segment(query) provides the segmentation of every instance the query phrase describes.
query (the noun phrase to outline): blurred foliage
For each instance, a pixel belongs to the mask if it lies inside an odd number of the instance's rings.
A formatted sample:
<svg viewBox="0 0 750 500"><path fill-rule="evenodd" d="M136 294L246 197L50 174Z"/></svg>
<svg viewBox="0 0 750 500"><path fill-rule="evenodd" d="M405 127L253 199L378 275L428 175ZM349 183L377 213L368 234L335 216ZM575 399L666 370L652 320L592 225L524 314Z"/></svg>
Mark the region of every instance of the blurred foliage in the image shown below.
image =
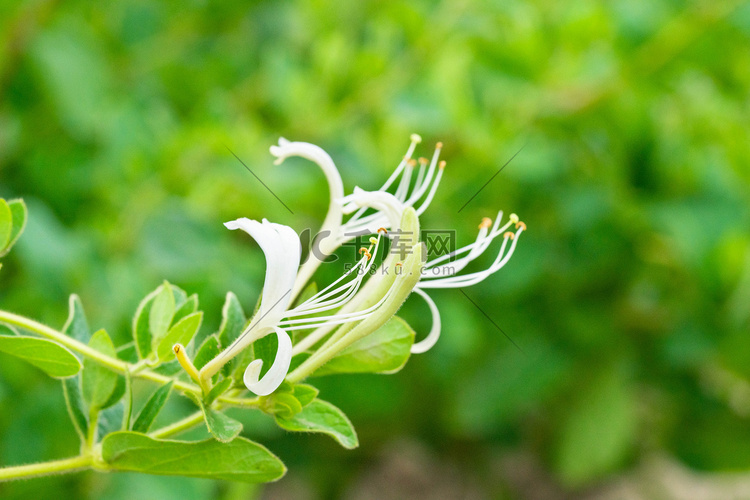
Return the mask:
<svg viewBox="0 0 750 500"><path fill-rule="evenodd" d="M0 3L0 197L24 197L29 207L28 229L0 270L1 307L62 327L69 292L81 295L93 327L106 326L119 345L128 337L129 318L141 297L165 278L202 298L207 329L216 329L225 291L235 291L247 310L256 302L263 276L262 253L223 229L221 222L243 216L270 219L302 229L318 227L327 207L326 185L320 173L300 159L274 168L267 148L280 136L322 145L337 162L347 187L377 188L404 153L411 131L424 136L423 156L438 139L445 143L446 178L421 226L458 229L459 244L472 241L477 222L500 209L517 212L529 227L513 259L499 274L464 292L523 349L522 353L456 289L434 294L443 316L443 336L432 352L412 358L400 374L320 378L321 395L346 410L359 432L361 449L345 452L321 437L285 435L266 420L244 420L248 434L278 454L291 469L286 481L312 487L311 498L336 498L369 467L383 444L400 436L420 441L441 458L454 462L490 497L512 495L498 480L493 458L507 450L530 451L565 489L587 488L655 453L668 453L694 468L737 471L750 469L750 188L750 64L750 4L733 0L433 2L362 2L346 10L335 2L106 2L33 0ZM65 418L59 385L17 361L3 357L0 367L0 464L64 457L76 452L76 434ZM164 499L238 497L246 493L227 483L87 473L0 486L2 498L38 497L50 489L73 498L132 498L147 493ZM419 333L428 331L422 303L409 301L404 314ZM236 153L292 210L288 212L228 151ZM518 156L494 178L499 168L520 149Z"/></svg>

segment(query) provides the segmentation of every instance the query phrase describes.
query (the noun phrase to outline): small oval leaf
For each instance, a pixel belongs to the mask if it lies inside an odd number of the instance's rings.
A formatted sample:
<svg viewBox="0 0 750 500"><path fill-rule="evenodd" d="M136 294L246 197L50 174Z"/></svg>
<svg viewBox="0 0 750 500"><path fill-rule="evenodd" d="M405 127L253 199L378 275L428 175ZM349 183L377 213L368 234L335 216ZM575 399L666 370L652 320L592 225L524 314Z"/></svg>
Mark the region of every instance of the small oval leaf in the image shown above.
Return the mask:
<svg viewBox="0 0 750 500"><path fill-rule="evenodd" d="M186 346L196 334L201 324L203 316L203 312L198 312L189 315L180 320L171 328L160 342L157 348L157 356L160 361L166 361L174 358L173 346L178 343Z"/></svg>
<svg viewBox="0 0 750 500"><path fill-rule="evenodd" d="M8 204L11 211L12 219L12 227L10 237L6 244L6 250L9 250L17 241L26 227L28 212L25 202L21 199L9 200Z"/></svg>
<svg viewBox="0 0 750 500"><path fill-rule="evenodd" d="M397 372L405 365L409 358L411 347L414 341L415 331L401 318L394 316L376 331L365 337L355 342L315 372L314 376L342 373L375 373L388 374Z"/></svg>
<svg viewBox="0 0 750 500"><path fill-rule="evenodd" d="M327 434L332 437L344 447L348 449L356 448L359 444L356 433L350 421L342 411L330 403L317 399L306 406L298 413L291 418L283 418L277 415L276 420L277 424L284 429L295 432L314 432Z"/></svg>
<svg viewBox="0 0 750 500"><path fill-rule="evenodd" d="M217 410L201 405L209 432L219 441L225 443L231 442L239 435L243 428L242 423L232 418Z"/></svg>
<svg viewBox="0 0 750 500"><path fill-rule="evenodd" d="M82 368L81 364L77 357L65 347L55 342L46 339L24 336L0 336L0 351L23 360L37 367L52 377L61 378L71 377L77 374Z"/></svg>
<svg viewBox="0 0 750 500"><path fill-rule="evenodd" d="M0 255L4 254L9 242L13 226L12 215L10 207L5 199L0 198Z"/></svg>
<svg viewBox="0 0 750 500"><path fill-rule="evenodd" d="M167 333L175 312L176 303L174 294L172 288L168 282L164 282L154 300L149 313L149 327L152 337L152 347L156 348Z"/></svg>
<svg viewBox="0 0 750 500"><path fill-rule="evenodd" d="M86 318L81 300L76 294L72 294L69 298L69 313L68 318L62 330L65 334L83 343L88 343L91 337L90 329Z"/></svg>
<svg viewBox="0 0 750 500"><path fill-rule="evenodd" d="M152 395L141 410L132 426L132 430L136 432L148 432L154 420L166 402L173 386L173 381L172 381L158 388Z"/></svg>
<svg viewBox="0 0 750 500"><path fill-rule="evenodd" d="M286 468L280 460L264 447L247 439L239 437L228 443L222 443L213 439L197 442L191 442L153 439L143 434L131 432L115 432L105 437L102 442L102 458L113 470L137 472L160 475L178 475L192 477L218 479L255 483L275 481L285 474Z"/></svg>
<svg viewBox="0 0 750 500"><path fill-rule="evenodd" d="M62 380L64 396L68 413L76 431L79 435L81 442L85 442L88 432L88 410L82 396L81 389L81 377L77 376Z"/></svg>
<svg viewBox="0 0 750 500"><path fill-rule="evenodd" d="M84 399L86 400L90 407L100 409L108 403L118 384L118 374L103 366L87 357L84 361L84 370L82 374L82 390ZM90 347L110 357L116 358L116 352L113 344L108 334L103 329L94 333L89 343Z"/></svg>

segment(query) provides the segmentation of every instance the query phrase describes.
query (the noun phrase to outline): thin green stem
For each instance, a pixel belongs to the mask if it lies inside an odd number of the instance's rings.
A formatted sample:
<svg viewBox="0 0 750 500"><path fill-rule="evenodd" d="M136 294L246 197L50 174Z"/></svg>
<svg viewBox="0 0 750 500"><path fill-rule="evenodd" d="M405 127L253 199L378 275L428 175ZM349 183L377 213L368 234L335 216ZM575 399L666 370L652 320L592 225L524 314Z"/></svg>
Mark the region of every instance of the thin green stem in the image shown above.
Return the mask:
<svg viewBox="0 0 750 500"><path fill-rule="evenodd" d="M115 371L122 372L126 371L127 363L118 359L108 356L60 332L28 318L5 311L0 311L0 321L31 331L57 342L72 350L73 350Z"/></svg>
<svg viewBox="0 0 750 500"><path fill-rule="evenodd" d="M202 411L198 411L178 421L149 433L152 438L161 439L169 437L183 432L189 430L203 422L203 415Z"/></svg>
<svg viewBox="0 0 750 500"><path fill-rule="evenodd" d="M98 409L94 409L92 408L90 412L89 419L90 423L86 440L86 449L91 450L96 443L98 427L99 413L100 413Z"/></svg>
<svg viewBox="0 0 750 500"><path fill-rule="evenodd" d="M93 457L87 454L69 458L40 463L0 468L0 482L28 478L37 477L59 473L69 473L89 468L93 463Z"/></svg>
<svg viewBox="0 0 750 500"><path fill-rule="evenodd" d="M223 406L230 406L248 408L256 408L260 406L260 398L239 398L225 397L220 400Z"/></svg>
<svg viewBox="0 0 750 500"><path fill-rule="evenodd" d="M132 365L119 359L108 356L62 333L34 320L6 311L0 310L0 321L30 331L54 341L114 371L124 374L130 369L131 376L155 382L163 385L171 381L175 382L174 387L184 392L190 392L202 397L203 391L197 385L185 382L145 369L134 372L133 367L139 367L143 366L144 361ZM223 400L219 396L218 401Z"/></svg>

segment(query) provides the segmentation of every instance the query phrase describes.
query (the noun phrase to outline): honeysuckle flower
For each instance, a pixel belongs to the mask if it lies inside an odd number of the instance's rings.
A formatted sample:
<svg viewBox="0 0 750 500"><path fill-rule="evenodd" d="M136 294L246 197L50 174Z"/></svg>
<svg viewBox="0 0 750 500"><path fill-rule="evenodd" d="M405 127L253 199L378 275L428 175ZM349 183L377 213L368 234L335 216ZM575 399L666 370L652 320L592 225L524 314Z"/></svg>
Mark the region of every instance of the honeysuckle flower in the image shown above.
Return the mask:
<svg viewBox="0 0 750 500"><path fill-rule="evenodd" d="M317 242L322 252L326 255L355 236L375 232L375 228L395 228L401 214L406 207L414 207L415 216L422 215L432 201L442 178L445 162L439 160L442 143L437 143L431 159L412 159L415 148L422 141L419 135L413 134L406 154L383 185L375 192L366 192L356 187L352 195L343 197L343 183L332 159L319 147L303 142L291 142L281 138L278 146L271 146L271 153L277 157L276 164L293 155L309 159L319 166L328 180L331 202ZM500 270L512 256L519 237L525 226L514 213L501 228L502 215L500 211L494 225L488 217L482 220L475 242L449 254L427 262L422 269L421 278L414 291L426 301L433 319L431 330L425 338L412 346L412 353L425 352L435 344L440 335L441 321L437 306L425 290L432 288L456 288L474 285ZM502 242L497 257L489 267L482 271L462 275L458 273L485 252L490 245L502 235ZM319 259L310 259L302 267L292 296L296 296L321 263ZM333 329L329 326L323 326L292 348L295 353L301 352L315 344ZM358 297L341 309L340 313L348 314L359 307L366 290L378 285L378 279L370 279ZM395 185L394 194L387 192ZM507 230L515 224L515 232ZM344 215L352 214L345 222ZM411 182L416 170L416 181ZM368 213L368 209L375 209L374 213ZM454 262L449 260L459 256Z"/></svg>
<svg viewBox="0 0 750 500"><path fill-rule="evenodd" d="M253 360L247 367L244 373L243 380L247 388L258 395L268 395L281 384L288 371L292 356L292 344L288 331L310 329L362 320L377 309L378 303L359 311L319 316L321 312L339 309L350 301L356 294L365 276L371 267L380 245L382 233L370 239L371 247L363 249L363 255L354 267L334 282L300 305L290 309L291 293L298 278L297 273L300 261L301 247L299 237L290 227L270 222L264 219L262 223L245 218L225 223L228 229L241 229L254 238L265 254L267 265L261 303L256 315L236 340L216 357L204 366L200 373L201 380L207 381L225 364L258 339L272 333L277 335L278 347L274 362L263 378L259 378L263 360Z"/></svg>
<svg viewBox="0 0 750 500"><path fill-rule="evenodd" d="M500 211L493 226L491 219L485 217L479 227L479 231L475 242L450 253L427 262L422 270L422 276L414 291L426 301L432 315L433 323L430 331L424 339L414 344L411 349L411 353L422 353L432 348L439 338L441 327L441 321L438 308L430 296L423 290L438 288L460 288L477 284L498 271L508 262L514 251L520 235L526 228L525 224L519 220L517 214L511 214L508 221L499 228L503 215ZM456 274L462 270L472 261L478 257L502 234L502 242L496 258L491 265L482 271L461 275ZM465 254L465 256L452 262L444 263L450 259ZM515 226L515 231L509 231L511 226Z"/></svg>
<svg viewBox="0 0 750 500"><path fill-rule="evenodd" d="M313 243L323 255L328 255L341 245L359 235L369 232L374 234L373 228L391 229L400 218L372 206L365 205L355 212L342 209L340 200L345 199L341 177L331 157L320 147L304 142L292 142L281 137L277 146L271 146L270 151L277 159L274 164L280 164L287 158L293 156L303 157L317 164L326 177L329 187L330 202L328 212L317 236ZM423 139L418 135L412 133L410 145L405 155L386 182L376 192L385 193L400 178L393 197L404 207L419 205L415 208L417 215L421 215L430 204L440 183L446 163L438 160L443 143L437 144L431 160L423 158L416 160L411 158L416 146ZM301 291L305 283L311 278L321 261L313 256L300 269L298 282L291 296L296 297ZM412 186L411 179L417 164L419 166L416 180ZM343 215L353 213L347 221L343 223ZM366 214L368 208L374 208L376 213Z"/></svg>
<svg viewBox="0 0 750 500"><path fill-rule="evenodd" d="M404 211L404 207L391 193L365 191L356 187L353 194L341 199L339 203L344 205L343 212L348 213L364 208L369 208L381 211L387 216L389 228L400 229ZM394 268L396 255L392 254L386 258L381 266L381 271L370 277L363 287L362 291L338 312L343 315L353 313L360 308L367 310L373 306L366 307L365 303L368 298L379 295L375 291L388 274L390 269ZM303 352L315 344L333 330L332 325L326 325L317 329L294 346L294 355ZM387 229L373 226L365 229L365 232L383 234L387 234ZM382 295L381 302L387 299L387 295Z"/></svg>

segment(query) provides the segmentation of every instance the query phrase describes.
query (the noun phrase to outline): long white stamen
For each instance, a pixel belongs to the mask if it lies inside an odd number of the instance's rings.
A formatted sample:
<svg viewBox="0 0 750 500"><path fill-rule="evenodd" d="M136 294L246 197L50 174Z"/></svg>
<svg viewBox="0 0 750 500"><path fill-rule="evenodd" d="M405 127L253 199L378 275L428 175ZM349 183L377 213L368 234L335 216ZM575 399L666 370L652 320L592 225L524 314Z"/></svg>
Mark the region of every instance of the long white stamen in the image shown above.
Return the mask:
<svg viewBox="0 0 750 500"><path fill-rule="evenodd" d="M351 276L354 273L359 273L359 269L365 264L367 257L363 257L355 266L344 274L331 284L303 303L291 310L287 315L287 318L304 312L308 309L327 303L329 298L339 293L344 289L349 288L354 285L354 280L338 287L334 290L330 290L344 279Z"/></svg>
<svg viewBox="0 0 750 500"><path fill-rule="evenodd" d="M317 317L279 322L288 331L318 328L324 326L340 324L358 321L365 318L375 311L385 302L392 292L392 287L378 302L364 310L343 314L337 314L321 317Z"/></svg>
<svg viewBox="0 0 750 500"><path fill-rule="evenodd" d="M432 288L452 288L470 286L480 282L490 275L501 269L508 261L514 252L519 237L523 229L519 229L516 233L508 233L504 238L499 254L491 266L486 270L466 275L420 282L418 286L423 289ZM509 239L513 240L506 254L505 250Z"/></svg>
<svg viewBox="0 0 750 500"><path fill-rule="evenodd" d="M420 187L416 189L405 203L408 206L413 206L424 194L428 188L435 172L442 147L442 143L438 143L430 163L426 178Z"/></svg>
<svg viewBox="0 0 750 500"><path fill-rule="evenodd" d="M411 143L406 153L399 164L386 181L379 189L379 191L386 191L398 177L409 162L417 144L421 142L422 138L417 134L411 134L410 139ZM367 211L367 207L363 207L350 218L348 222L354 223Z"/></svg>
<svg viewBox="0 0 750 500"><path fill-rule="evenodd" d="M421 188L423 180L424 180L428 162L425 158L419 158L418 162L420 166L417 177L412 191L416 191Z"/></svg>
<svg viewBox="0 0 750 500"><path fill-rule="evenodd" d="M366 254L353 269L349 271L331 285L317 294L312 298L289 312L286 317L291 318L306 315L314 314L325 311L338 308L345 304L357 293L364 278L369 272L375 260L380 243L381 233L379 233L377 238L371 246L369 250L365 249ZM346 277L354 272L356 273L354 280L327 293L326 291ZM329 300L329 297L336 297Z"/></svg>
<svg viewBox="0 0 750 500"><path fill-rule="evenodd" d="M433 199L441 180L444 170L446 163L442 160L439 165L439 169L436 177L426 198L419 208L415 209L418 216L422 215L429 206Z"/></svg>
<svg viewBox="0 0 750 500"><path fill-rule="evenodd" d="M486 237L483 241L475 241L474 243L467 245L448 254L436 258L428 262L425 266L426 269L432 269L442 262L461 254L471 251L477 247L481 247L483 248L482 252L499 235L504 233L512 224L512 222L507 222L503 227L496 229L494 228ZM428 273L425 278L431 277ZM434 277L440 277L439 274ZM495 224L497 226L497 220Z"/></svg>
<svg viewBox="0 0 750 500"><path fill-rule="evenodd" d="M399 201L403 203L409 190L410 183L413 172L416 165L416 161L412 159L407 162L407 166L404 170L401 180L397 189L394 195Z"/></svg>

